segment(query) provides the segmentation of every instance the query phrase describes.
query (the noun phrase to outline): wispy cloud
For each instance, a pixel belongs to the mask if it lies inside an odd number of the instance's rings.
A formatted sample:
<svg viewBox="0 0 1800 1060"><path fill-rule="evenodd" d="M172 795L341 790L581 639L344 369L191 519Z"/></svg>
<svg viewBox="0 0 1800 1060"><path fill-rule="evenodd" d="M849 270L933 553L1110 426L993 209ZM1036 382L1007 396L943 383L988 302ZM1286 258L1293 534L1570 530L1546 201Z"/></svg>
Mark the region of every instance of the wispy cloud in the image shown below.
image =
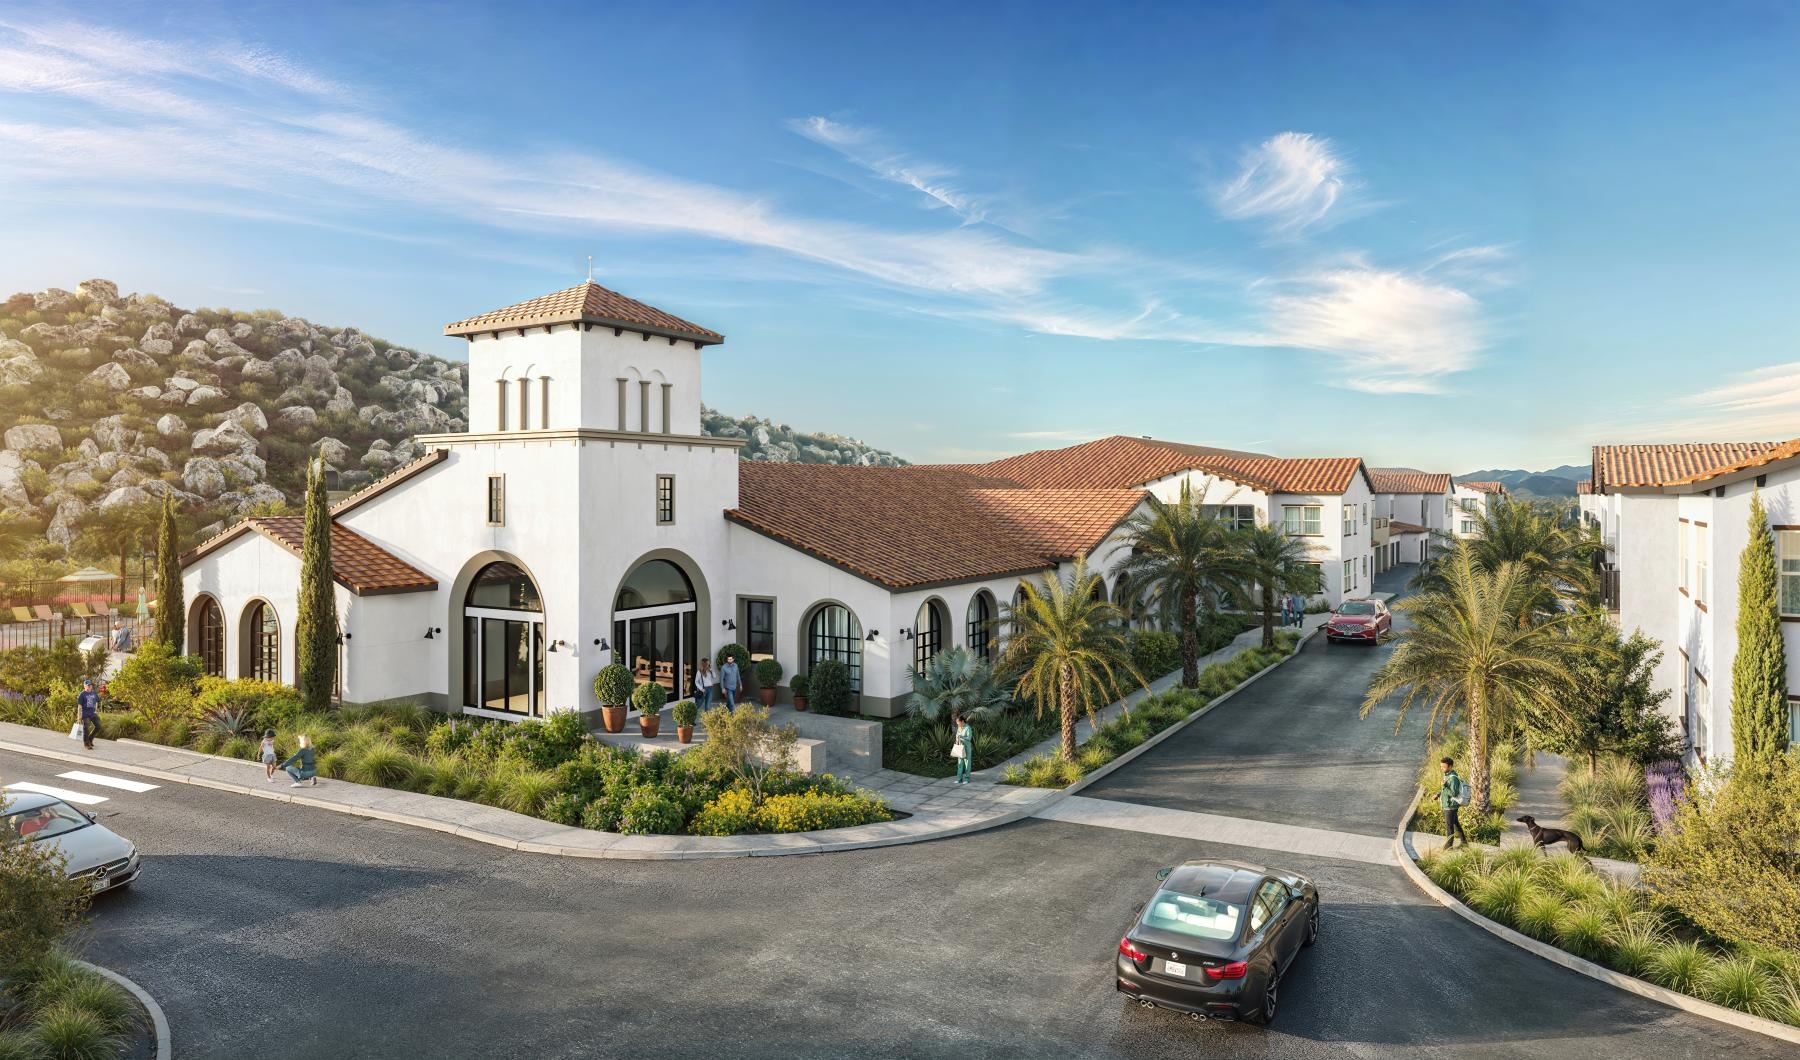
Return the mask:
<svg viewBox="0 0 1800 1060"><path fill-rule="evenodd" d="M1102 437L1111 432L1094 429L1048 429L1044 430L1010 432L1007 437L1031 441L1046 441L1075 442L1087 441Z"/></svg>
<svg viewBox="0 0 1800 1060"><path fill-rule="evenodd" d="M1672 418L1665 404L1614 427L1621 441L1785 441L1800 435L1800 361L1772 365L1739 374L1729 382L1676 401L1679 412Z"/></svg>
<svg viewBox="0 0 1800 1060"><path fill-rule="evenodd" d="M1324 221L1350 186L1350 167L1333 150L1330 141L1309 134L1289 131L1276 135L1247 153L1238 176L1216 192L1216 206L1227 218L1261 221L1280 234L1293 234Z"/></svg>
<svg viewBox="0 0 1800 1060"><path fill-rule="evenodd" d="M948 208L969 224L985 220L985 208L955 184L958 173L950 167L912 157L892 146L878 130L837 121L819 115L789 121L789 128L796 133L832 150L853 164L884 180L912 188L925 197L932 208Z"/></svg>

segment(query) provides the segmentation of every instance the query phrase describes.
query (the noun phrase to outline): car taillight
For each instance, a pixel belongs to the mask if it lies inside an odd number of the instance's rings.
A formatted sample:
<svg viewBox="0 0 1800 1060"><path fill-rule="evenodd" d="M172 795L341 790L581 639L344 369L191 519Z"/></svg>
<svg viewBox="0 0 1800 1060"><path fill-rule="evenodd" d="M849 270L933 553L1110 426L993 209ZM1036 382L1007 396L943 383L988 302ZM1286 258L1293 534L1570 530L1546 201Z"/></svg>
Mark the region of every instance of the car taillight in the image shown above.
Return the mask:
<svg viewBox="0 0 1800 1060"><path fill-rule="evenodd" d="M1122 938L1119 943L1119 952L1135 962L1141 962L1148 959L1148 955L1139 949L1127 938Z"/></svg>
<svg viewBox="0 0 1800 1060"><path fill-rule="evenodd" d="M1243 979L1247 973L1247 966L1245 962L1231 962L1220 966L1204 968L1205 973L1208 977L1216 980Z"/></svg>

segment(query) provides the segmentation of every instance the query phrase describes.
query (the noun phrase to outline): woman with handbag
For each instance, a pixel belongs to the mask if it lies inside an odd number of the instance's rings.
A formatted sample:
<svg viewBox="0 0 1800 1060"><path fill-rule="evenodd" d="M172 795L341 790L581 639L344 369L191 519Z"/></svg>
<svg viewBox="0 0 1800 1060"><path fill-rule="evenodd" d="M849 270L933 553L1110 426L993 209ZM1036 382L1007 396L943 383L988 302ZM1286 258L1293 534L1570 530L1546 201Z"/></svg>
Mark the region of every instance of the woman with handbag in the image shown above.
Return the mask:
<svg viewBox="0 0 1800 1060"><path fill-rule="evenodd" d="M956 784L969 783L972 759L972 729L968 722L959 713L953 715L954 734L951 755L956 762Z"/></svg>

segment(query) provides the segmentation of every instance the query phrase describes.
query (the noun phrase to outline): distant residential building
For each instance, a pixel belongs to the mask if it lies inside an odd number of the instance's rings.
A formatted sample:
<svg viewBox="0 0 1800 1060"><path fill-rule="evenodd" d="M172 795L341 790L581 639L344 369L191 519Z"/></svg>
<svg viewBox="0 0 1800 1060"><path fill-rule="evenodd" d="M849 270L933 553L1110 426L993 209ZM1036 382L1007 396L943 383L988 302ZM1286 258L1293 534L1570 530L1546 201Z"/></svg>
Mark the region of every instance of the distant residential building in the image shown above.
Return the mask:
<svg viewBox="0 0 1800 1060"><path fill-rule="evenodd" d="M1594 446L1590 492L1580 497L1583 519L1601 529L1616 578L1616 612L1622 630L1641 630L1661 643L1664 655L1656 675L1657 686L1670 692L1670 713L1678 718L1688 743L1690 762L1706 762L1731 749L1731 669L1736 650L1738 564L1748 540L1748 511L1752 491L1759 491L1776 541L1780 578L1778 597L1787 652L1791 734L1800 737L1800 438L1785 442Z"/></svg>
<svg viewBox="0 0 1800 1060"><path fill-rule="evenodd" d="M1455 483L1453 491L1446 500L1447 531L1458 538L1478 537L1482 517L1491 506L1507 498L1507 490L1502 483L1491 481L1465 481Z"/></svg>
<svg viewBox="0 0 1800 1060"><path fill-rule="evenodd" d="M1375 537L1372 541L1378 570L1386 570L1403 563L1422 564L1430 556L1433 534L1446 530L1451 512L1446 502L1453 490L1449 473L1424 472L1408 468L1369 468L1369 474L1374 487L1376 512Z"/></svg>

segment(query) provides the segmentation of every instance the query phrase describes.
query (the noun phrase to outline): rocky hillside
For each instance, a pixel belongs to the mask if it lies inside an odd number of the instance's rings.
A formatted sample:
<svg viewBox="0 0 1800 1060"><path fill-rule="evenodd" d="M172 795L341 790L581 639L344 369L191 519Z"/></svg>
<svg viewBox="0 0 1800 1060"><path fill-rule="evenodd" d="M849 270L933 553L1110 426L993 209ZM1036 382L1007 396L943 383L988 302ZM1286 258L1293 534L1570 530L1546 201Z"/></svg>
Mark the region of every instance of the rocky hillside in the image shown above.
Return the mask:
<svg viewBox="0 0 1800 1060"><path fill-rule="evenodd" d="M350 328L326 327L273 311L185 310L147 293L122 296L113 282L95 279L65 290L15 294L0 303L0 518L24 520L63 548L106 511L147 507L172 491L198 526L299 500L308 455L322 454L338 489L355 489L415 456L414 434L462 430L466 415L466 365L388 343ZM841 436L805 433L754 417L737 419L707 410L707 433L746 439L745 459L896 465L904 461Z"/></svg>

